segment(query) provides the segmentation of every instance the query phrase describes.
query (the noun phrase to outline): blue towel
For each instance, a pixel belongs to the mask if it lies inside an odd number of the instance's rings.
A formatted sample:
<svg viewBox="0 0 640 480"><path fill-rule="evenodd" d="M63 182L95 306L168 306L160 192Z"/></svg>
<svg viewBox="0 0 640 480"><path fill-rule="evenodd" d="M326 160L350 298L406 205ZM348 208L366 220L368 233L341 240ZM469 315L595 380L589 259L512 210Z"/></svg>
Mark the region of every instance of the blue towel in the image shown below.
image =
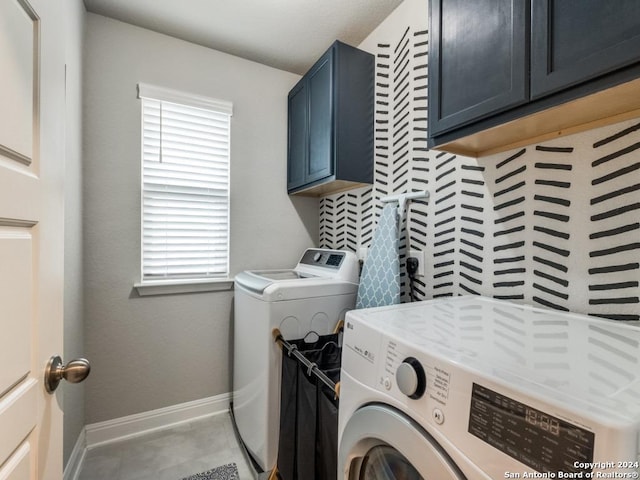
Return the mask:
<svg viewBox="0 0 640 480"><path fill-rule="evenodd" d="M400 303L400 288L398 238L397 206L393 203L388 203L384 207L373 237L372 243L365 261L361 277L357 296L356 309L374 307Z"/></svg>

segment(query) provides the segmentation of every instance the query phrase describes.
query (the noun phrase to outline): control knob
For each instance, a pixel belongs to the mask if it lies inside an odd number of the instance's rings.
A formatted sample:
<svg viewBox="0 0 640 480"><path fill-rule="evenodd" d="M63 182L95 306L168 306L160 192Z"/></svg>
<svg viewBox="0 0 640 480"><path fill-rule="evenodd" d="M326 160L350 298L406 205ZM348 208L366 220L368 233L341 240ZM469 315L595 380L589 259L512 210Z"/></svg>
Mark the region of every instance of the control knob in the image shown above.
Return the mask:
<svg viewBox="0 0 640 480"><path fill-rule="evenodd" d="M424 369L418 360L413 357L406 357L396 371L396 382L401 392L412 399L418 399L422 397L426 389L426 377Z"/></svg>

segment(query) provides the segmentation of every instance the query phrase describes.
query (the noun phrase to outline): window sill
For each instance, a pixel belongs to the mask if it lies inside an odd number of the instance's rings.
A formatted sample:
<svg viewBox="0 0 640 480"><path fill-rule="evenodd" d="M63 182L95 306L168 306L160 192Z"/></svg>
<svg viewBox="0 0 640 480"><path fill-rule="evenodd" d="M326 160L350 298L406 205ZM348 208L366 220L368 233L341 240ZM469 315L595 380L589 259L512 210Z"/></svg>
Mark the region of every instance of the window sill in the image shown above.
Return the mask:
<svg viewBox="0 0 640 480"><path fill-rule="evenodd" d="M178 280L137 283L133 285L139 296L169 295L174 294L206 292L225 291L233 290L233 278L221 278L223 279L205 280L186 280L182 281Z"/></svg>

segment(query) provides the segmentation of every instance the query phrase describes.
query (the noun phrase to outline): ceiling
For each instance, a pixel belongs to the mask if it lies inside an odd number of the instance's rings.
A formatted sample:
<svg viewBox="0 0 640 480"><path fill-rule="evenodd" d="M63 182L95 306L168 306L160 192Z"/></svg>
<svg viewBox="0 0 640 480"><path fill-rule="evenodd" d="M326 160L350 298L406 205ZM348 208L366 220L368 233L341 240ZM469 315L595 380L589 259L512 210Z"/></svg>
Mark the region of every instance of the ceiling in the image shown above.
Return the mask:
<svg viewBox="0 0 640 480"><path fill-rule="evenodd" d="M355 46L360 44L403 0L83 0L88 11L109 17L283 70L302 75L326 49L337 39Z"/></svg>

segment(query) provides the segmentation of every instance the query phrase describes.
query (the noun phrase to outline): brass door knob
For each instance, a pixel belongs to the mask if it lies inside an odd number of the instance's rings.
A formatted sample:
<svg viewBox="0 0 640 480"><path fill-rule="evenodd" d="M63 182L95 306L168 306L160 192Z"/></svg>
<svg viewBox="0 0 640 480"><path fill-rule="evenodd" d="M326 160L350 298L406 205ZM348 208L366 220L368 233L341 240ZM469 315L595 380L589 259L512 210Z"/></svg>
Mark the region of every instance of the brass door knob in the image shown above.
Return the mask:
<svg viewBox="0 0 640 480"><path fill-rule="evenodd" d="M86 379L90 372L91 367L89 361L83 358L75 359L71 361L66 365L62 365L62 360L60 356L52 356L49 361L45 370L45 388L48 393L53 393L57 388L61 380L64 379L71 383L79 383Z"/></svg>

